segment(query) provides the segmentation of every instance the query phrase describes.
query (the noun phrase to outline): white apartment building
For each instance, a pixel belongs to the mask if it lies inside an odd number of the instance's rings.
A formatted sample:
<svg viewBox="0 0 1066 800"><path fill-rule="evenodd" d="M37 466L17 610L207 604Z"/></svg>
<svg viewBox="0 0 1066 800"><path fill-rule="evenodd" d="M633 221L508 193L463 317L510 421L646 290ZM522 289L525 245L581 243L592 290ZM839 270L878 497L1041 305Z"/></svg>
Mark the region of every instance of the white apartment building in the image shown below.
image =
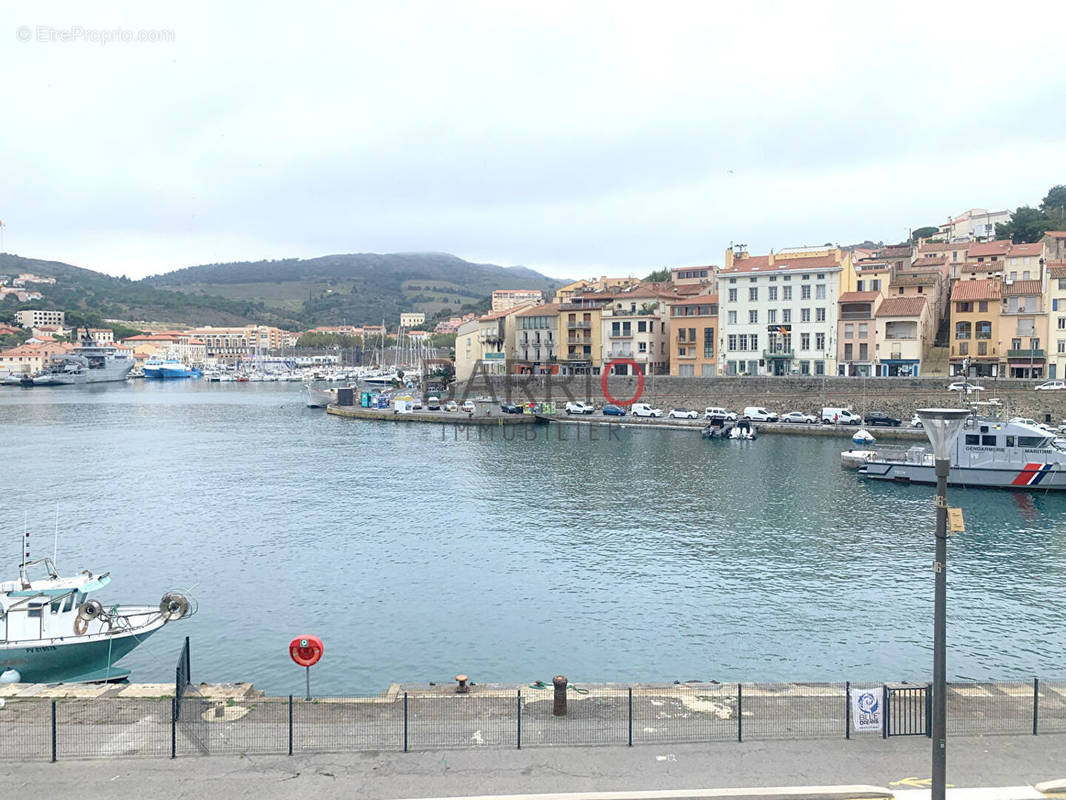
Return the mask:
<svg viewBox="0 0 1066 800"><path fill-rule="evenodd" d="M400 317L400 326L404 328L410 328L424 324L426 318L424 312L401 312Z"/></svg>
<svg viewBox="0 0 1066 800"><path fill-rule="evenodd" d="M720 372L729 375L834 375L837 371L837 310L840 293L853 288L854 277L849 254L838 249L796 249L755 257L726 251L726 266L719 274L719 323L724 344L720 351Z"/></svg>
<svg viewBox="0 0 1066 800"><path fill-rule="evenodd" d="M15 312L15 317L18 324L24 328L32 328L47 325L52 325L63 326L65 323L65 312L61 311L45 310L23 310Z"/></svg>

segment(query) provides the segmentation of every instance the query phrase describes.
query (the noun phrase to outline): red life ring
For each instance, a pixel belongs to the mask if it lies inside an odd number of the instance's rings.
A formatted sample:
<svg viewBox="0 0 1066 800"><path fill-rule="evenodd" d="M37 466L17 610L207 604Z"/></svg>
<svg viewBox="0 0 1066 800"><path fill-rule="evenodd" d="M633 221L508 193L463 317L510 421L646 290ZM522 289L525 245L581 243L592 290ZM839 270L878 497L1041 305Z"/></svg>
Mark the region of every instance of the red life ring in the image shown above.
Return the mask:
<svg viewBox="0 0 1066 800"><path fill-rule="evenodd" d="M320 637L305 635L293 639L290 643L289 648L290 656L295 663L301 666L308 667L312 666L318 662L322 656L324 650L324 646Z"/></svg>

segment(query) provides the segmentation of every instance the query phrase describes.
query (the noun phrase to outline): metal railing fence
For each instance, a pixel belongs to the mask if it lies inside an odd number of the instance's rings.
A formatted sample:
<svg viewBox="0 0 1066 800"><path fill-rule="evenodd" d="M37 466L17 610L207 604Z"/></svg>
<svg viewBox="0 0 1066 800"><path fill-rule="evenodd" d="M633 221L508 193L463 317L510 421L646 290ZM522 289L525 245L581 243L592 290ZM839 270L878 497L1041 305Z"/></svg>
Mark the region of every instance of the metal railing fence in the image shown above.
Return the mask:
<svg viewBox="0 0 1066 800"><path fill-rule="evenodd" d="M842 683L701 683L654 686L569 685L565 716L556 716L552 686L476 686L466 695L435 689L391 693L380 697L321 697L309 701L291 697L205 697L187 684L181 684L182 697L123 697L124 687L100 687L101 697L6 697L0 711L0 760L56 760L147 756L164 757L237 754L284 754L569 746L611 746L752 740L852 738L903 734L928 735L928 688L926 684L864 685L885 690L887 714L883 731L856 732L850 715L849 698L864 687ZM957 683L948 685L947 718L949 735L1066 733L1066 682L1037 681Z"/></svg>

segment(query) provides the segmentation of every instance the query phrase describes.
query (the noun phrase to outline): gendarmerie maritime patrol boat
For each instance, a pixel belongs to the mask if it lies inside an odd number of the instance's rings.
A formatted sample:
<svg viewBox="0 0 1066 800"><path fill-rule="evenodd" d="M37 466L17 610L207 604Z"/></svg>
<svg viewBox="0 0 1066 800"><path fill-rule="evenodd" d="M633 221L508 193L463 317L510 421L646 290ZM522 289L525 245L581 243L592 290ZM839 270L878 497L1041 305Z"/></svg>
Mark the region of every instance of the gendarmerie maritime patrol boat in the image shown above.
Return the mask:
<svg viewBox="0 0 1066 800"><path fill-rule="evenodd" d="M947 481L950 486L1043 490L1066 490L1066 451L1055 444L1055 436L1042 428L1026 422L996 420L971 415L966 421L951 447L951 466ZM919 446L907 450L876 452L859 467L859 472L864 478L908 483L936 484L933 455Z"/></svg>

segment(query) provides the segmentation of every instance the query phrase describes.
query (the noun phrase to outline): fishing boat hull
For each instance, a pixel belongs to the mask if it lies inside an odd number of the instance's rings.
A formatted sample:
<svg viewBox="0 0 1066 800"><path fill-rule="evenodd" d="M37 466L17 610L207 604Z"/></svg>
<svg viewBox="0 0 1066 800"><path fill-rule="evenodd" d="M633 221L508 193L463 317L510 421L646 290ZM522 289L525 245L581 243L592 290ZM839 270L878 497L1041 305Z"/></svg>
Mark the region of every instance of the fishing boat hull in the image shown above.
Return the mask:
<svg viewBox="0 0 1066 800"><path fill-rule="evenodd" d="M131 618L136 627L111 633L96 632L81 636L75 635L50 639L0 642L0 674L10 668L19 672L20 682L40 683L103 681L117 680L127 676L130 672L114 665L166 623L158 614L158 610L147 607L141 613L143 624L137 624L137 613Z"/></svg>
<svg viewBox="0 0 1066 800"><path fill-rule="evenodd" d="M947 484L952 486L982 488L1000 488L1022 490L1066 490L1066 465L1058 463L1041 463L1033 462L1020 467L952 467L948 475ZM859 466L860 475L868 479L908 483L936 485L935 467L931 464L917 464L874 461Z"/></svg>

